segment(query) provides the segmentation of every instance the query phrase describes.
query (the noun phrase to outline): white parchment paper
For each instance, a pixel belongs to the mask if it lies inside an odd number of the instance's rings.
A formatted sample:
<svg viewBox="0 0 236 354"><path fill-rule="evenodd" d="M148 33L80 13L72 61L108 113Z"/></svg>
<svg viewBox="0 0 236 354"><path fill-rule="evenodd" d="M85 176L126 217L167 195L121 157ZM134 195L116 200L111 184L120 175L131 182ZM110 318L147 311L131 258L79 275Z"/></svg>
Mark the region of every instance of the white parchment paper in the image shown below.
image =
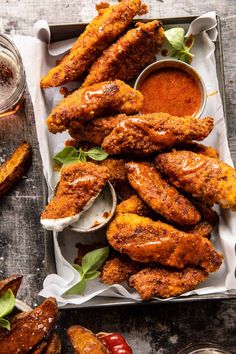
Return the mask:
<svg viewBox="0 0 236 354"><path fill-rule="evenodd" d="M40 79L55 63L58 58L69 49L73 41L69 40L50 44L50 31L46 21L38 21L33 28L37 38L20 36L14 36L14 40L21 53L25 68L28 87L33 104L41 157L43 162L43 169L48 188L49 198L55 184L55 178L52 168L52 156L64 146L64 141L69 137L67 133L53 135L48 132L45 120L50 111L62 98L57 87L41 91L39 84ZM97 296L115 297L140 301L139 295L132 289L125 285L118 285L108 286L97 280L89 281L84 294L63 298L62 294L79 280L80 276L70 264L76 257L76 242L89 243L93 241L100 241L105 239L104 230L97 235L92 234L88 235L75 233L67 229L61 233L53 235L57 274L51 274L46 277L43 285L43 289L39 294L45 297L53 296L57 299L59 306L74 305L80 305ZM196 37L195 43L192 50L194 57L192 64L199 72L204 80L208 94L207 103L203 116L209 115L215 118L215 127L213 131L204 143L215 147L219 150L221 159L233 166L227 140L226 128L217 77L214 52L215 48L214 42L217 38L216 19L215 12L210 12L197 18L188 28L188 34L193 33ZM236 288L235 270L236 264L235 250L236 236L236 213L226 210L222 211L217 208L220 218L219 226L214 230L212 240L215 247L223 252L225 259L223 264L218 272L210 274L208 279L194 290L183 295L187 296L191 294L210 294L218 292L222 292ZM72 83L66 87L77 87L79 83Z"/></svg>

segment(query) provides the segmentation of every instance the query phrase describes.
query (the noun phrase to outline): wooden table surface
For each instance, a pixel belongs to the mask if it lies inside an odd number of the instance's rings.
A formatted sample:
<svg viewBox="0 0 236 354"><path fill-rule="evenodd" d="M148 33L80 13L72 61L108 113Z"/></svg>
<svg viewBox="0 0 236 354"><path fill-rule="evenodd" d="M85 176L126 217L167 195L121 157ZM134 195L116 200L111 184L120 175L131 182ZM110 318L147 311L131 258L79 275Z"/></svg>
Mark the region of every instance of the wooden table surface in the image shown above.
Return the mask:
<svg viewBox="0 0 236 354"><path fill-rule="evenodd" d="M204 342L208 341L220 344L231 353L236 353L236 300L222 300L220 301L206 301L187 303L152 305L131 306L112 308L86 309L62 311L58 323L58 329L63 335L64 346L63 353L70 353L65 337L65 329L72 324L81 324L96 332L103 330L110 332L118 331L124 334L134 349L134 354L171 354L190 342ZM24 111L14 117L0 119L0 162L3 162L15 146L25 139L32 143L34 154L33 163L27 176L15 189L0 201L0 278L16 273L24 274L24 282L20 292L20 297L33 306L39 300L37 294L41 288L45 273L43 232L39 222L39 215L43 207L42 188L43 184L41 163L30 99L27 95ZM214 10L220 15L222 30L227 114L229 122L228 136L233 159L236 164L236 49L236 0L146 0L150 8L150 15L157 18L196 15L209 11ZM50 23L68 23L84 21L89 21L95 14L95 0L73 0L67 1L49 0L43 0L39 2L35 0L1 0L0 5L0 30L6 33L32 35L32 28L35 21L39 19L46 19Z"/></svg>

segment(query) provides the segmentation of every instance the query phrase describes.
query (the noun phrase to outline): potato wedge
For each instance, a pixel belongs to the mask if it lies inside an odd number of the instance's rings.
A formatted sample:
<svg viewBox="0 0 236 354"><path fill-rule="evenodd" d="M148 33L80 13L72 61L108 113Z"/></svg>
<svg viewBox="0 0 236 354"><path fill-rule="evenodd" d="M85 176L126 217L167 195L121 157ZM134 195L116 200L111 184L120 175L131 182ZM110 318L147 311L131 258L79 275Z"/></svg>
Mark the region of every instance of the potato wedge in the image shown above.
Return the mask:
<svg viewBox="0 0 236 354"><path fill-rule="evenodd" d="M57 318L58 311L56 301L54 298L47 298L42 304L31 311L28 315L17 321L10 331L6 332L4 336L1 339L1 352L10 354L17 353L27 353L39 343L50 331L53 327Z"/></svg>
<svg viewBox="0 0 236 354"><path fill-rule="evenodd" d="M0 197L5 194L15 186L22 177L26 171L31 161L32 155L32 150L31 145L26 142L24 142L18 146L7 161L0 166Z"/></svg>
<svg viewBox="0 0 236 354"><path fill-rule="evenodd" d="M11 289L15 296L17 295L17 292L21 284L22 280L23 277L19 275L12 275L12 276L7 278L0 281L0 296L1 296L9 289Z"/></svg>
<svg viewBox="0 0 236 354"><path fill-rule="evenodd" d="M38 354L45 353L45 349L47 346L47 342L41 342L32 352L32 354Z"/></svg>
<svg viewBox="0 0 236 354"><path fill-rule="evenodd" d="M54 332L53 332L52 336L49 339L48 344L46 349L45 354L60 354L61 352L61 339L58 333Z"/></svg>
<svg viewBox="0 0 236 354"><path fill-rule="evenodd" d="M108 354L109 352L108 350L98 338L89 330L83 327L78 325L75 325L70 327L67 331L67 335L70 341L73 348L75 354L88 354L86 353L95 354Z"/></svg>

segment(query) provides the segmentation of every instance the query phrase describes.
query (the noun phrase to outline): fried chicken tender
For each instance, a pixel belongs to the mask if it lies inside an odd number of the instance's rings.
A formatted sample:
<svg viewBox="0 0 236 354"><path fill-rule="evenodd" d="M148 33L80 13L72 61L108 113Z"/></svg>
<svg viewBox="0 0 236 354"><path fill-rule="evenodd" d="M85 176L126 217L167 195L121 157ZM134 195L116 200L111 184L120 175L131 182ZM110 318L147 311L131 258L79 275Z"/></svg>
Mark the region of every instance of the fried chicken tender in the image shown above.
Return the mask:
<svg viewBox="0 0 236 354"><path fill-rule="evenodd" d="M186 150L201 154L214 158L219 158L219 154L217 150L215 148L198 143L194 142L189 142L177 146L176 149L179 150Z"/></svg>
<svg viewBox="0 0 236 354"><path fill-rule="evenodd" d="M223 208L230 208L236 212L236 170L218 159L187 151L173 151L173 152L162 154L156 158L156 164L159 169L169 176L170 182L178 188L181 188L206 203L217 203Z"/></svg>
<svg viewBox="0 0 236 354"><path fill-rule="evenodd" d="M141 2L141 0L125 0L115 5L102 10L98 16L93 19L73 45L68 55L65 55L56 66L51 69L41 81L41 87L45 88L58 86L68 81L78 79L85 73L97 57L126 29L131 22L134 16L144 14L148 11L146 5Z"/></svg>
<svg viewBox="0 0 236 354"><path fill-rule="evenodd" d="M154 21L146 23L136 23L136 28L132 29L127 32L108 48L103 53L93 64L89 71L89 73L82 86L86 87L98 82L109 80L119 79L125 81L132 79L138 75L146 66L155 60L155 54L157 54L164 40L164 31L160 24L156 19Z"/></svg>
<svg viewBox="0 0 236 354"><path fill-rule="evenodd" d="M101 276L100 274L101 280L102 282L110 285L114 284L118 284L128 280L131 275L136 273L137 271L137 265L131 260L127 257L123 255L121 255L113 258L105 262L105 263L101 271Z"/></svg>
<svg viewBox="0 0 236 354"><path fill-rule="evenodd" d="M187 233L194 234L199 236L204 237L210 238L213 227L209 222L205 221L201 221L194 226L188 229L182 229Z"/></svg>
<svg viewBox="0 0 236 354"><path fill-rule="evenodd" d="M57 227L61 229L56 231L60 231L65 227L77 221L80 214L87 209L109 179L109 175L106 168L89 162L82 163L81 161L77 163L71 164L62 168L60 181L57 188L55 197L54 197L45 208L41 215L41 224L48 229L54 229L55 225L54 221L56 220ZM60 226L62 222L63 226ZM72 218L74 215L75 219Z"/></svg>
<svg viewBox="0 0 236 354"><path fill-rule="evenodd" d="M213 272L218 270L222 262L223 256L215 251L210 241L206 238L194 234L186 233L177 229L172 226L160 221L153 221L149 218L140 216L133 214L119 214L110 224L107 231L107 238L110 245L115 249L121 253L127 254L132 260L145 263L150 262L157 262L165 266L170 266L178 268L183 268L188 265L199 265L208 272Z"/></svg>
<svg viewBox="0 0 236 354"><path fill-rule="evenodd" d="M139 195L152 209L166 218L167 220L176 224L185 225L194 225L200 221L201 217L199 213L192 203L185 197L178 192L176 188L170 185L150 163L130 162L126 164L128 171L128 178L129 182Z"/></svg>
<svg viewBox="0 0 236 354"><path fill-rule="evenodd" d="M184 117L180 117L172 116L167 113L154 113L152 114L140 115L132 117L121 122L114 128L110 135L105 138L103 142L102 147L110 154L133 153L139 155L143 155L153 153L165 148L169 148L186 141L196 140L200 141L207 137L213 128L213 118L208 117L199 119L197 118L188 116Z"/></svg>
<svg viewBox="0 0 236 354"><path fill-rule="evenodd" d="M136 214L140 216L147 216L149 213L149 208L142 200L138 195L134 195L130 197L130 198L123 201L116 207L116 215L121 214L127 213Z"/></svg>
<svg viewBox="0 0 236 354"><path fill-rule="evenodd" d="M50 132L55 133L61 132L67 129L76 129L81 126L81 122L85 122L93 119L99 116L113 112L132 114L139 110L143 103L143 97L141 93L118 79L114 81L108 81L96 84L86 88L81 88L75 91L70 95L65 98L54 108L49 116L48 115L47 122L48 128Z"/></svg>
<svg viewBox="0 0 236 354"><path fill-rule="evenodd" d="M128 116L124 114L118 114L118 115L106 117L102 117L96 118L91 121L86 122L77 125L77 129L69 129L69 134L75 139L79 141L84 142L92 143L100 147L102 143L106 136L108 136L111 132L117 125L119 123L123 120L125 120Z"/></svg>
<svg viewBox="0 0 236 354"><path fill-rule="evenodd" d="M134 287L139 294L143 300L148 300L153 297L168 298L174 296L178 296L188 291L192 290L200 283L207 279L208 273L200 269L188 267L182 270L167 269L161 268L149 268L151 267L143 269L129 278L129 286Z"/></svg>

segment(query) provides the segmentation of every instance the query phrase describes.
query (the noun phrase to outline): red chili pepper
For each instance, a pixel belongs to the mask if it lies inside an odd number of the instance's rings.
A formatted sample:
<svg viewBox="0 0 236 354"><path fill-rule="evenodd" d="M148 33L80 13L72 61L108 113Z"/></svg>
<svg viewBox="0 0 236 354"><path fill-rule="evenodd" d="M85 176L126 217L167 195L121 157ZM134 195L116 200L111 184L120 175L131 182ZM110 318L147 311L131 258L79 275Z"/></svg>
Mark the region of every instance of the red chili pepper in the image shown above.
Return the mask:
<svg viewBox="0 0 236 354"><path fill-rule="evenodd" d="M127 343L123 336L118 333L111 333L105 334L107 333L102 333L97 335L98 337L106 347L110 350L111 354L131 354L133 353L131 348Z"/></svg>

